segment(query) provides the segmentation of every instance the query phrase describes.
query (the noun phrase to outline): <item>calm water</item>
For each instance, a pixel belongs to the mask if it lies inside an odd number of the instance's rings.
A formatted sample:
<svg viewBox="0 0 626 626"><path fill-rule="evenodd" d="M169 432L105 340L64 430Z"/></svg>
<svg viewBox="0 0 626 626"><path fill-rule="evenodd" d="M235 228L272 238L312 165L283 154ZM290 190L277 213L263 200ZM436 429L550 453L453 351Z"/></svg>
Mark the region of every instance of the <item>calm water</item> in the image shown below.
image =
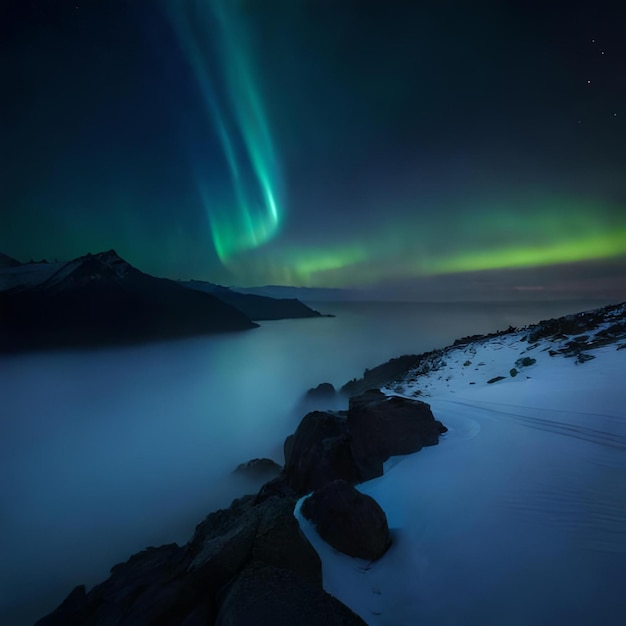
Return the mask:
<svg viewBox="0 0 626 626"><path fill-rule="evenodd" d="M196 525L207 513L255 486L235 482L230 473L238 463L259 456L269 456L282 463L282 439L294 429L302 413L301 398L306 389L324 380L339 385L389 358L445 346L460 336L497 330L604 304L595 302L488 304L324 303L316 307L337 317L263 323L260 329L226 336L179 341L128 349L48 353L0 359L1 420L0 425L0 549L0 624L28 624L55 607L77 583L93 584L105 578L111 566L146 546L188 539Z"/></svg>

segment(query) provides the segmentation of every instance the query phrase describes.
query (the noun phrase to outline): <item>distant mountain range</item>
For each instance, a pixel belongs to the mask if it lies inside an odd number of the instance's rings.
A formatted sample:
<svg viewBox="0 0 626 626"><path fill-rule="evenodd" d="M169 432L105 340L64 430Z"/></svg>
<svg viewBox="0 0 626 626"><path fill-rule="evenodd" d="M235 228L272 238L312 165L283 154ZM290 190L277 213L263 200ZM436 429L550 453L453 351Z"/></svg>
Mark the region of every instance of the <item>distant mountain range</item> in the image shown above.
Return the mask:
<svg viewBox="0 0 626 626"><path fill-rule="evenodd" d="M280 298L261 295L243 293L237 290L206 282L193 280L181 282L184 286L211 294L245 313L249 318L256 321L273 320L288 318L302 318L316 316L320 316L319 312L313 310L295 298Z"/></svg>
<svg viewBox="0 0 626 626"><path fill-rule="evenodd" d="M111 250L106 252L80 257L64 264L31 263L23 264L5 255L0 256L0 351L11 351L67 346L86 346L141 342L169 338L249 329L258 326L250 319L279 319L289 317L312 317L321 315L299 302L291 300L282 301L238 294L220 286L193 280L193 285L155 277L137 270Z"/></svg>
<svg viewBox="0 0 626 626"><path fill-rule="evenodd" d="M267 286L245 288L233 286L230 289L239 293L260 296L283 299L297 299L312 302L364 301L381 298L372 290L330 288L320 288L298 287L274 285L265 285Z"/></svg>

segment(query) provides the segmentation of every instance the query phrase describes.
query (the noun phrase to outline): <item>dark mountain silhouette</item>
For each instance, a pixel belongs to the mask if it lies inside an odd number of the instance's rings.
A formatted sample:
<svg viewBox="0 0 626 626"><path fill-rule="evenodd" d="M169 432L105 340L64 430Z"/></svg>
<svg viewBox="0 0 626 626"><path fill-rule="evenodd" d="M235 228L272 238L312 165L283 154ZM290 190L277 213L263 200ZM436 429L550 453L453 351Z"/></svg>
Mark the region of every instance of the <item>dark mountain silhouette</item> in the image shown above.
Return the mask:
<svg viewBox="0 0 626 626"><path fill-rule="evenodd" d="M21 262L5 254L0 252L0 268L5 267L17 267L23 264Z"/></svg>
<svg viewBox="0 0 626 626"><path fill-rule="evenodd" d="M258 326L240 311L208 293L188 289L171 280L153 277L136 269L112 251L81 257L67 263L46 280L38 285L19 287L0 293L0 349L5 351L63 346L83 346L141 342L160 339L247 329Z"/></svg>
<svg viewBox="0 0 626 626"><path fill-rule="evenodd" d="M279 299L296 299L317 302L358 301L377 300L375 290L340 288L329 288L299 287L275 285L266 285L259 287L243 287L233 286L232 290L238 293L261 296Z"/></svg>
<svg viewBox="0 0 626 626"><path fill-rule="evenodd" d="M191 280L179 283L189 288L209 293L240 310L248 317L253 320L274 320L292 318L321 317L321 314L294 298L274 298L260 295L244 294L222 286L202 281Z"/></svg>

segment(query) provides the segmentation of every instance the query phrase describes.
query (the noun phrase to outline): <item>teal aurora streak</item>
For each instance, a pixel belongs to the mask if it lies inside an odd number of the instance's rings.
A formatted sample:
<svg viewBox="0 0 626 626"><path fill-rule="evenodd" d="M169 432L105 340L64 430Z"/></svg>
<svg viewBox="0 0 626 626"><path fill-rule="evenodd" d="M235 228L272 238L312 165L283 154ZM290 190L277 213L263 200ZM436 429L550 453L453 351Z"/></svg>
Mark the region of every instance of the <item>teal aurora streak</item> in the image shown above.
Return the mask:
<svg viewBox="0 0 626 626"><path fill-rule="evenodd" d="M219 139L228 168L232 185L230 197L224 197L223 188L215 189L208 181L207 163L191 154L192 167L198 192L209 222L215 250L221 262L226 265L239 253L266 243L278 232L282 214L280 169L267 118L257 83L246 36L245 27L238 12L237 3L226 0L207 0L203 2L181 3L170 0L167 6L182 48L189 62L207 108L207 113Z"/></svg>

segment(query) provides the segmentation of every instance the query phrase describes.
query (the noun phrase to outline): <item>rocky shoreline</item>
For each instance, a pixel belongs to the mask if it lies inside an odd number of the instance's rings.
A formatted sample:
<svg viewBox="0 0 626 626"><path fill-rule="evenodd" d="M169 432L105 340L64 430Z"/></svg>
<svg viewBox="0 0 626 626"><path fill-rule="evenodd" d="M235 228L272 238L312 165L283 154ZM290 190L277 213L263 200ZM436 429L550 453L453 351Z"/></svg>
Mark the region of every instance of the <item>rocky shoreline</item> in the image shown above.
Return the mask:
<svg viewBox="0 0 626 626"><path fill-rule="evenodd" d="M229 508L210 513L197 527L191 540L185 546L174 544L148 548L112 568L110 578L88 591L82 585L75 588L55 611L38 621L37 626L108 625L148 626L167 625L195 626L213 624L222 626L255 625L351 625L365 622L323 589L320 557L304 536L293 513L299 498L313 491L313 495L304 501L303 514L317 525L320 535L339 551L373 561L383 555L391 542L385 514L375 501L356 490L353 485L383 474L383 463L391 456L418 451L424 446L436 445L447 428L434 418L426 402L385 395L376 389L350 399L348 411L315 411L306 415L293 435L285 441L285 465L279 476L266 483L257 494L236 499ZM269 464L264 462L241 465L239 471L262 469Z"/></svg>
<svg viewBox="0 0 626 626"><path fill-rule="evenodd" d="M378 386L390 393L408 382L421 388L412 395L427 395L430 374L445 378L449 360L465 370L467 351L491 341L500 342L505 335L523 343L527 351L545 352L547 357L573 358L580 365L595 357L589 351L612 344L618 351L626 347L626 307L624 303L516 329L460 339L446 349L400 357L365 372L363 379L348 382L340 391L350 397L347 411L313 411L304 416L295 432L284 441L285 464L282 469L262 460L241 465L238 472L281 472L263 485L258 493L234 500L230 507L210 514L197 527L192 539L184 546L173 544L144 550L111 569L111 577L88 592L84 586L76 587L55 611L38 621L37 626L106 625L151 626L216 624L221 626L298 624L305 626L326 623L332 625L364 624L363 620L323 589L320 557L301 531L293 512L302 497L301 514L315 525L319 536L335 549L351 556L373 561L384 555L391 541L384 510L371 498L357 491L353 486L382 475L384 462L392 456L415 452L426 446L436 445L447 427L434 418L429 405L420 400L383 393ZM336 393L330 384L324 383L307 394L308 399L327 401ZM535 363L531 356L521 356L508 373L513 378ZM504 375L484 381L486 385L505 379Z"/></svg>

